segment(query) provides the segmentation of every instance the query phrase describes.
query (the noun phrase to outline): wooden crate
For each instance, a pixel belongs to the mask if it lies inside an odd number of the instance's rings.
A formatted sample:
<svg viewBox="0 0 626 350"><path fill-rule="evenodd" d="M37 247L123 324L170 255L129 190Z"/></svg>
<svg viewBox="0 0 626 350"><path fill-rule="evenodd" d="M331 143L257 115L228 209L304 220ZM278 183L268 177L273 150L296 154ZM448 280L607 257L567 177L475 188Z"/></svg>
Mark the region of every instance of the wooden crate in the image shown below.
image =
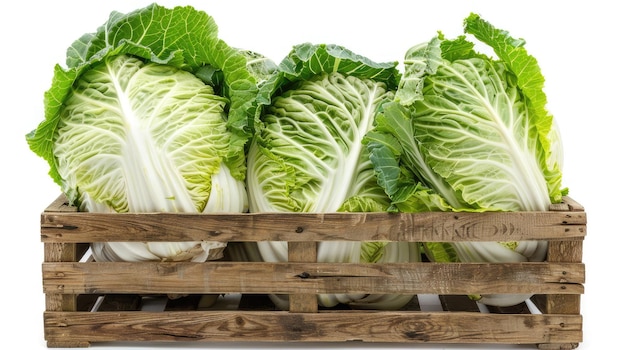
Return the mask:
<svg viewBox="0 0 626 350"><path fill-rule="evenodd" d="M482 213L337 213L315 214L276 213L236 214L110 214L77 212L61 196L41 214L41 239L45 246L42 276L45 296L44 331L48 347L88 347L91 343L125 341L162 342L187 341L220 342L335 342L356 341L390 343L479 343L524 344L542 349L574 349L582 339L582 318L580 306L585 270L582 260L583 241L586 234L586 215L583 207L569 197L546 212ZM550 241L546 262L524 263L398 263L356 264L316 262L316 241L340 240L375 241L493 241L535 239ZM221 260L202 263L180 262L95 262L87 256L90 241L195 241L202 240L236 242L272 240L289 242L289 263L258 263ZM316 293L413 294L415 300L401 310L389 311L354 310L344 307L328 309L317 306ZM464 296L471 293L533 293L533 299L511 308L484 308ZM290 311L276 310L267 298L267 294L288 294L290 302ZM217 296L217 302L208 308L206 301ZM168 294L187 295L178 299L166 298Z"/></svg>

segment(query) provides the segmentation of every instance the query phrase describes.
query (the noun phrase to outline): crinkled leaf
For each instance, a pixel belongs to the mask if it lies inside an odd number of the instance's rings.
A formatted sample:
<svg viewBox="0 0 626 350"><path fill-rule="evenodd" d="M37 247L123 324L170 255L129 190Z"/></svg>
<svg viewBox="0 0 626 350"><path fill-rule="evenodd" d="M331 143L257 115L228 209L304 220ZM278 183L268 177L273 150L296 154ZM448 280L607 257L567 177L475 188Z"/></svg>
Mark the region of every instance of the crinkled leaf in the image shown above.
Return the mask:
<svg viewBox="0 0 626 350"><path fill-rule="evenodd" d="M210 16L189 6L170 9L154 4L127 14L113 12L106 23L99 27L96 32L83 35L67 49L67 69L57 65L54 69L54 75L50 89L44 95L45 119L37 128L27 135L27 141L34 152L47 160L50 166L50 174L57 184L61 182L52 151L60 110L69 95L76 80L96 65L110 57L121 55L131 55L147 61L171 66L193 72L207 65L223 71L223 96L229 98L228 113L228 123L234 134L230 144L228 160L233 175L242 180L246 172L241 167L244 163L241 156L243 148L252 134L252 122L257 88L255 79L248 71L246 57L238 50L230 47L217 37L217 26Z"/></svg>

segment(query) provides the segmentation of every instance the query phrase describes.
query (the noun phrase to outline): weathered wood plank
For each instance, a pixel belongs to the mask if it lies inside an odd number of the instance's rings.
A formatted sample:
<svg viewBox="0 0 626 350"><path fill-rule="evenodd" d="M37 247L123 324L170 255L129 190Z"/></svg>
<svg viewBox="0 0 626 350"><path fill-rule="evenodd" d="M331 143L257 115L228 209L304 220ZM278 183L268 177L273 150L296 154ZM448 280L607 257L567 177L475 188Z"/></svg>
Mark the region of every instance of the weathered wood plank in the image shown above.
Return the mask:
<svg viewBox="0 0 626 350"><path fill-rule="evenodd" d="M564 197L563 196L563 201L561 201L569 207L565 210L574 211L584 211L584 207L578 202L576 201L572 198L568 196Z"/></svg>
<svg viewBox="0 0 626 350"><path fill-rule="evenodd" d="M288 242L288 261L293 262L302 262L313 263L317 262L317 242ZM318 311L318 303L316 294L308 293L289 294L289 312L303 312L312 313ZM297 277L302 278L309 278L309 274L307 272L303 272Z"/></svg>
<svg viewBox="0 0 626 350"><path fill-rule="evenodd" d="M44 264L48 262L52 263L65 262L73 262L78 261L79 255L77 244L71 243L44 243ZM45 299L46 310L51 311L73 311L77 310L78 306L77 296L70 294L46 294ZM45 283L45 276L44 279L44 285Z"/></svg>
<svg viewBox="0 0 626 350"><path fill-rule="evenodd" d="M62 194L59 196L44 209L44 212L78 212L77 207L69 205L67 199L65 195Z"/></svg>
<svg viewBox="0 0 626 350"><path fill-rule="evenodd" d="M41 217L41 240L48 243L59 242L138 241L189 241L206 240L227 242L244 241L326 241L339 240L362 241L413 241L417 242L517 240L540 239L583 239L586 233L586 212L580 211L457 213L443 212L409 213L245 213L237 214L131 213L116 214L63 211L57 212L46 210Z"/></svg>
<svg viewBox="0 0 626 350"><path fill-rule="evenodd" d="M324 293L408 293L460 294L513 293L583 294L584 270L582 264L568 263L396 263L365 264L325 263L211 262L207 263L173 262L162 263L158 262L131 263L127 262L95 263L47 263L43 264L44 292L49 293L178 293L182 294L225 293L319 294Z"/></svg>
<svg viewBox="0 0 626 350"><path fill-rule="evenodd" d="M48 312L44 313L45 335L48 341L102 342L107 341L209 341L213 342L250 341L297 341L301 342L346 341L424 343L501 343L524 344L553 343L575 343L581 341L582 317L578 315L512 315L484 314L472 312L395 312L391 311L373 312L352 311L307 313L293 313L277 311L260 312L256 311L216 311L140 312L74 312Z"/></svg>

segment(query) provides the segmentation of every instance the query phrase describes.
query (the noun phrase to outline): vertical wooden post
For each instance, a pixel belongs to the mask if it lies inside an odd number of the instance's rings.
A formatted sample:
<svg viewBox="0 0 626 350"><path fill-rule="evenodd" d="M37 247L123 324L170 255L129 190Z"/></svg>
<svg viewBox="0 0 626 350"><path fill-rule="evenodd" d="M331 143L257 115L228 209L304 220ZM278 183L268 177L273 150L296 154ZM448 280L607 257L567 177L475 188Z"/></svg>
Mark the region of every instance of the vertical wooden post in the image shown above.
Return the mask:
<svg viewBox="0 0 626 350"><path fill-rule="evenodd" d="M73 243L44 243L44 260L46 263L78 261L78 253L77 244ZM61 294L61 290L57 293L45 293L45 302L46 312L63 311L77 311L78 307L78 295L72 294ZM47 332L48 327L54 327L47 324L44 317L44 333L48 347L88 347L90 343L82 341L71 341L54 339L49 336Z"/></svg>
<svg viewBox="0 0 626 350"><path fill-rule="evenodd" d="M581 295L577 294L562 294L560 295L538 295L533 299L541 311L548 314L580 314ZM583 247L583 239L576 240L557 240L549 242L546 260L548 262L582 263ZM583 212L584 208L578 203L568 197L564 197L563 203L555 204L551 206L550 210L555 211L568 211L574 213L572 214ZM567 281L568 277L564 271L563 280ZM568 288L564 284L562 288Z"/></svg>
<svg viewBox="0 0 626 350"><path fill-rule="evenodd" d="M44 243L44 262L48 263L61 262L73 262L78 261L80 252L77 243ZM46 311L76 311L77 305L76 295L59 294L55 293L54 294L46 293ZM60 194L44 211L41 218L41 224L45 224L46 219L45 215L62 212L76 212L77 208L69 205L65 196Z"/></svg>
<svg viewBox="0 0 626 350"><path fill-rule="evenodd" d="M550 314L580 314L581 294L551 294L549 295L542 295L535 298L537 305L543 313ZM572 241L549 241L547 257L546 261L551 262L563 262L582 263L583 240L574 240ZM563 279L565 282L568 278L564 271ZM568 288L564 283L563 288Z"/></svg>
<svg viewBox="0 0 626 350"><path fill-rule="evenodd" d="M533 297L533 300L543 314L571 314L578 315L581 311L581 294L550 294L548 295L537 295ZM546 259L547 262L557 262L582 263L583 249L583 239L576 240L557 240L548 242L548 249ZM559 205L553 205L550 210L578 212L584 211L584 208L569 198L565 198L563 203ZM543 350L566 350L575 349L578 345L577 343L567 344L556 344L547 343L543 344L537 344L538 349ZM568 279L566 272L563 272L562 280L566 282ZM565 284L561 288L568 288Z"/></svg>
<svg viewBox="0 0 626 350"><path fill-rule="evenodd" d="M44 260L47 263L62 262L73 262L78 261L76 244L70 243L44 243ZM55 294L46 293L46 311L77 311L77 296L70 294L61 294L53 293Z"/></svg>
<svg viewBox="0 0 626 350"><path fill-rule="evenodd" d="M317 242L288 242L288 262L317 262ZM289 297L289 312L314 313L318 311L317 294L291 294ZM306 278L308 271L302 271L302 278Z"/></svg>
<svg viewBox="0 0 626 350"><path fill-rule="evenodd" d="M77 262L88 247L88 244L66 243L44 243L44 263L71 262ZM62 289L56 293L45 293L45 306L46 312L69 311L78 311L78 295L72 294L64 294ZM82 341L67 341L66 339L60 340L52 338L48 335L47 329L54 326L48 325L44 316L44 334L48 347L88 347L90 343ZM46 214L58 212L75 212L76 208L68 205L66 201L65 196L61 195L52 203L47 207L42 215L41 222L43 226L45 217Z"/></svg>

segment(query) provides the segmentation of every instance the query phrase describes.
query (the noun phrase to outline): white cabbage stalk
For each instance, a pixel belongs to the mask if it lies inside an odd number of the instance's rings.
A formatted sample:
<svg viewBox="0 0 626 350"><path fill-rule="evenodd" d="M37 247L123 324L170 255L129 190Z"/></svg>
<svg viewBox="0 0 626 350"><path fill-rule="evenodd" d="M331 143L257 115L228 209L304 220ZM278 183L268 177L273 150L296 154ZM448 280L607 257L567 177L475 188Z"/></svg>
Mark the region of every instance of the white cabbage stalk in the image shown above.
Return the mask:
<svg viewBox="0 0 626 350"><path fill-rule="evenodd" d="M223 255L223 251L227 244L224 242L206 241L186 242L102 242L92 243L92 253L96 261L184 261L201 262L220 259ZM229 170L222 164L220 170L213 178L210 197L203 213L219 213L242 212L247 209L247 196L244 183L236 180L231 176ZM85 200L81 202L84 206L83 211L98 212L112 212L107 207L91 201Z"/></svg>

